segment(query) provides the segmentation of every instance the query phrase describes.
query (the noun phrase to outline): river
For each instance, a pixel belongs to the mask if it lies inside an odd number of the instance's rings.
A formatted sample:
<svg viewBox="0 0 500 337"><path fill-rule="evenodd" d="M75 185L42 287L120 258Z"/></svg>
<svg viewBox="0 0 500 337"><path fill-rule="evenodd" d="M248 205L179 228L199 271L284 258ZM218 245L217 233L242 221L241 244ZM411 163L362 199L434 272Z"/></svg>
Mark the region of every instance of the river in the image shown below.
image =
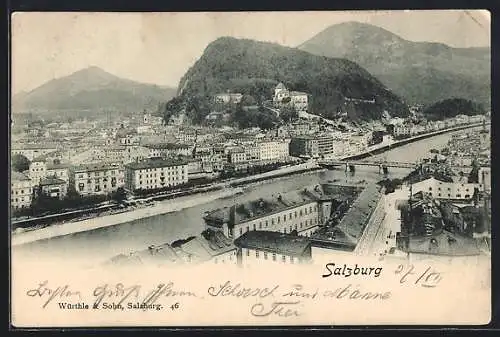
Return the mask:
<svg viewBox="0 0 500 337"><path fill-rule="evenodd" d="M358 166L354 174L346 173L342 167L337 170L314 172L276 179L272 181L251 185L245 188L245 193L225 199L221 199L172 213L154 216L128 222L113 226L38 241L12 247L13 258L35 258L39 259L48 258L54 263L66 260L70 257L74 263L81 262L89 266L104 261L117 254L143 249L152 244L170 243L176 240L199 234L204 228L202 216L205 211L263 197L270 196L339 178L339 182L376 181L382 177L375 167ZM412 162L428 154L429 150L433 148L439 149L445 146L453 133L447 133L402 146L372 157L374 159L385 159L389 161ZM402 177L410 171L406 169L389 168L388 178L395 178Z"/></svg>

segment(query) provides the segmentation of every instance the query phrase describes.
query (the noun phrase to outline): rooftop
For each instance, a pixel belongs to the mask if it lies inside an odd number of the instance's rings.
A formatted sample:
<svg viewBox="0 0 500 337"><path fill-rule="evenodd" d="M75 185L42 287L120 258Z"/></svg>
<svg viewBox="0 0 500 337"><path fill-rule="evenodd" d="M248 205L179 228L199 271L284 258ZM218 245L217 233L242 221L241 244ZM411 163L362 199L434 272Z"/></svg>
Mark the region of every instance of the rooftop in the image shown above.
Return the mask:
<svg viewBox="0 0 500 337"><path fill-rule="evenodd" d="M480 255L480 250L475 240L471 238L463 236L443 230L442 232L431 236L411 237L409 241L409 245L408 252L413 253L417 253L435 255L460 256Z"/></svg>
<svg viewBox="0 0 500 337"><path fill-rule="evenodd" d="M40 186L55 185L65 184L67 183L63 180L55 177L47 177L40 180Z"/></svg>
<svg viewBox="0 0 500 337"><path fill-rule="evenodd" d="M266 231L250 231L245 233L234 241L235 245L241 248L247 248L287 255L298 256L307 255L307 250L310 249L310 242L307 237L297 236L278 232Z"/></svg>
<svg viewBox="0 0 500 337"><path fill-rule="evenodd" d="M47 170L57 169L61 169L70 168L71 166L70 164L64 163L48 163L46 166Z"/></svg>
<svg viewBox="0 0 500 337"><path fill-rule="evenodd" d="M77 166L72 169L76 172L99 171L106 170L120 169L121 168L117 165L110 164L106 163L93 163L91 164L86 164Z"/></svg>
<svg viewBox="0 0 500 337"><path fill-rule="evenodd" d="M311 236L312 240L325 241L329 241L333 243L337 243L350 246L355 247L365 228L367 223L370 218L373 211L382 195L380 188L377 184L371 184L364 189L353 203L338 225L333 227L329 226L324 226Z"/></svg>
<svg viewBox="0 0 500 337"><path fill-rule="evenodd" d="M152 149L165 149L170 150L181 149L185 149L190 147L190 146L186 144L174 143L157 143L153 144L145 144L144 147Z"/></svg>
<svg viewBox="0 0 500 337"><path fill-rule="evenodd" d="M232 241L228 238L220 231L216 231L208 229L203 232L200 236L197 236L181 245L180 249L192 257L190 258L196 262L202 262L210 260L212 258L222 254L236 249L236 248Z"/></svg>
<svg viewBox="0 0 500 337"><path fill-rule="evenodd" d="M125 165L126 168L129 168L135 170L141 169L156 168L167 167L178 166L187 165L186 161L181 160L169 159L155 158L151 158L138 162L130 163Z"/></svg>

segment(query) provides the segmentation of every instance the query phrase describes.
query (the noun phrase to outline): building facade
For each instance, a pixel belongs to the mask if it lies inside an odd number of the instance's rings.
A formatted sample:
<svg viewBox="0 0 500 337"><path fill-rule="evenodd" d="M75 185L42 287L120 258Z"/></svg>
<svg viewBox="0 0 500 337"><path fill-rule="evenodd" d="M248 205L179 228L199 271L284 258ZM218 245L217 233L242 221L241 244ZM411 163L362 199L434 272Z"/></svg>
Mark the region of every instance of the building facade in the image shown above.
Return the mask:
<svg viewBox="0 0 500 337"><path fill-rule="evenodd" d="M67 181L58 178L52 177L47 177L49 178L44 178L40 181L39 188L41 194L54 198L63 199L67 194L67 188L68 184Z"/></svg>
<svg viewBox="0 0 500 337"><path fill-rule="evenodd" d="M188 182L188 164L186 161L176 160L150 159L141 162L125 164L125 189L132 193L137 190L153 190L161 188L171 187L184 184Z"/></svg>
<svg viewBox="0 0 500 337"><path fill-rule="evenodd" d="M70 186L74 187L77 192L82 195L98 195L111 193L124 185L124 174L123 167L118 165L102 164L88 164L75 167L70 171Z"/></svg>
<svg viewBox="0 0 500 337"><path fill-rule="evenodd" d="M311 244L307 237L298 237L294 235L268 231L253 231L247 233L236 239L234 243L238 248L237 256L239 264L244 267L269 266L280 264L302 264L311 262Z"/></svg>
<svg viewBox="0 0 500 337"><path fill-rule="evenodd" d="M32 184L29 178L25 175L21 173L13 171L11 174L11 209L15 210L30 207L32 202L33 192Z"/></svg>

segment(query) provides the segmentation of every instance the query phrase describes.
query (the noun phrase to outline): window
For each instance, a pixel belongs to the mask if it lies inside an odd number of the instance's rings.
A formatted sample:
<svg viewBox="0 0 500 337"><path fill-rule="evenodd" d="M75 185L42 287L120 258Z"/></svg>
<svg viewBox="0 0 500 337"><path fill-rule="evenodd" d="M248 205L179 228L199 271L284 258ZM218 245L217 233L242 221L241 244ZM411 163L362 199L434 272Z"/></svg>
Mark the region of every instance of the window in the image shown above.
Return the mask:
<svg viewBox="0 0 500 337"><path fill-rule="evenodd" d="M429 191L432 191L432 187L429 187Z"/></svg>
<svg viewBox="0 0 500 337"><path fill-rule="evenodd" d="M246 226L246 232L250 231L249 230L249 226Z"/></svg>
<svg viewBox="0 0 500 337"><path fill-rule="evenodd" d="M301 221L300 226L301 229L303 227L303 223Z"/></svg>
<svg viewBox="0 0 500 337"><path fill-rule="evenodd" d="M256 258L259 258L259 252L260 251L256 250Z"/></svg>
<svg viewBox="0 0 500 337"><path fill-rule="evenodd" d="M262 222L259 222L259 229L262 229Z"/></svg>
<svg viewBox="0 0 500 337"><path fill-rule="evenodd" d="M290 263L293 264L294 263L294 259L291 255L290 257Z"/></svg>
<svg viewBox="0 0 500 337"><path fill-rule="evenodd" d="M268 227L268 220L266 220L265 223L265 227Z"/></svg>
<svg viewBox="0 0 500 337"><path fill-rule="evenodd" d="M250 256L250 249L246 249L246 256Z"/></svg>
<svg viewBox="0 0 500 337"><path fill-rule="evenodd" d="M276 253L273 253L273 261L276 261Z"/></svg>
<svg viewBox="0 0 500 337"><path fill-rule="evenodd" d="M286 256L284 255L282 255L282 262L284 262L285 264L286 260Z"/></svg>
<svg viewBox="0 0 500 337"><path fill-rule="evenodd" d="M309 211L309 213L312 213L312 206L310 206Z"/></svg>
<svg viewBox="0 0 500 337"><path fill-rule="evenodd" d="M264 259L267 260L268 258L268 253L266 252L264 252Z"/></svg>
<svg viewBox="0 0 500 337"><path fill-rule="evenodd" d="M256 229L256 224L254 222L253 227L254 232Z"/></svg>
<svg viewBox="0 0 500 337"><path fill-rule="evenodd" d="M278 215L277 220L278 225L280 222L280 217Z"/></svg>
<svg viewBox="0 0 500 337"><path fill-rule="evenodd" d="M295 211L295 218L297 218L297 211Z"/></svg>
<svg viewBox="0 0 500 337"><path fill-rule="evenodd" d="M286 222L286 215L283 216L283 221Z"/></svg>
<svg viewBox="0 0 500 337"><path fill-rule="evenodd" d="M301 216L303 215L302 210L299 211L299 212L300 217Z"/></svg>
<svg viewBox="0 0 500 337"><path fill-rule="evenodd" d="M295 230L297 230L297 224L295 224L294 227Z"/></svg>
<svg viewBox="0 0 500 337"><path fill-rule="evenodd" d="M291 221L292 217L292 213L289 213L289 218Z"/></svg>

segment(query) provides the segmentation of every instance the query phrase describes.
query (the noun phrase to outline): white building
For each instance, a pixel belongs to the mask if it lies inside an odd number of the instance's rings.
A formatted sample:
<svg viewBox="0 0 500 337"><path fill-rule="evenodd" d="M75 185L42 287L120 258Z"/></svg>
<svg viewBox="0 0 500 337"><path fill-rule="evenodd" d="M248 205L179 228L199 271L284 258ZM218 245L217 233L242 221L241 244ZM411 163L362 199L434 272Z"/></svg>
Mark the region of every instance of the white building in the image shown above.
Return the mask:
<svg viewBox="0 0 500 337"><path fill-rule="evenodd" d="M279 83L275 88L274 96L273 98L273 102L276 107L281 107L287 105L294 107L298 111L308 111L308 97L307 93L296 91L289 91L283 83Z"/></svg>
<svg viewBox="0 0 500 337"><path fill-rule="evenodd" d="M443 182L432 177L425 180L412 184L412 195L419 192L428 193L435 199L449 199L464 200L471 199L474 193L475 188L483 189L483 184L466 183L452 182Z"/></svg>
<svg viewBox="0 0 500 337"><path fill-rule="evenodd" d="M107 194L112 192L124 185L124 172L121 166L109 164L102 164L88 164L75 167L70 170L70 185L74 187L77 192L82 195L94 195Z"/></svg>
<svg viewBox="0 0 500 337"><path fill-rule="evenodd" d="M302 264L311 262L311 243L307 238L294 235L270 231L250 231L237 238L234 243L238 248L238 263L244 267L252 267L271 266L279 264L285 265L288 264Z"/></svg>
<svg viewBox="0 0 500 337"><path fill-rule="evenodd" d="M489 193L491 192L491 168L489 167L481 167L478 173L479 179L478 181L480 186L483 186L483 190Z"/></svg>
<svg viewBox="0 0 500 337"><path fill-rule="evenodd" d="M19 209L29 207L31 206L33 191L31 183L29 178L25 175L15 171L11 171L11 209Z"/></svg>
<svg viewBox="0 0 500 337"><path fill-rule="evenodd" d="M235 239L250 231L272 231L286 233L290 233L294 231L303 236L310 236L318 227L320 223L320 212L317 200L305 193L290 193L286 195L280 195L275 198L269 199L262 199L244 204L234 205L229 208L220 209L207 213L204 217L206 227L215 230L221 230L228 238Z"/></svg>
<svg viewBox="0 0 500 337"><path fill-rule="evenodd" d="M259 159L265 161L278 161L287 159L289 156L289 141L263 141L258 143L259 155Z"/></svg>
<svg viewBox="0 0 500 337"><path fill-rule="evenodd" d="M188 165L186 161L155 159L148 159L140 162L125 164L125 189L132 193L137 190L151 190L175 186L184 184L188 182Z"/></svg>

